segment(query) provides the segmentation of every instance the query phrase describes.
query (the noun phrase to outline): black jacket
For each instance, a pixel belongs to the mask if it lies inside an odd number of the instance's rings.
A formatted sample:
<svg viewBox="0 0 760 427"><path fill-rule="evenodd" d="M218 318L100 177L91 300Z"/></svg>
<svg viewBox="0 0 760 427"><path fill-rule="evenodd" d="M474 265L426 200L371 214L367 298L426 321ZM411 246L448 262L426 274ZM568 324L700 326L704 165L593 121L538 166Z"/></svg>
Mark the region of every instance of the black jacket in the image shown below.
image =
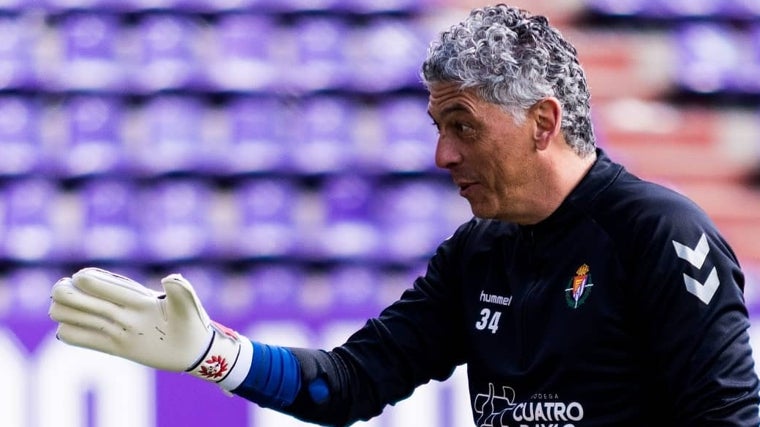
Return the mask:
<svg viewBox="0 0 760 427"><path fill-rule="evenodd" d="M597 163L552 216L533 227L473 218L439 246L425 273L401 297L339 347L329 351L292 349L301 364L303 389L294 403L282 411L311 422L344 426L379 414L386 405L408 397L416 387L432 380L446 380L458 365L467 364L471 405L476 426L531 426L548 425L581 427L638 426L758 426L758 381L748 335L749 319L743 296L744 277L733 251L704 212L687 198L656 184L638 179L599 150ZM308 386L317 376L327 381L332 398L318 405L309 398Z"/></svg>

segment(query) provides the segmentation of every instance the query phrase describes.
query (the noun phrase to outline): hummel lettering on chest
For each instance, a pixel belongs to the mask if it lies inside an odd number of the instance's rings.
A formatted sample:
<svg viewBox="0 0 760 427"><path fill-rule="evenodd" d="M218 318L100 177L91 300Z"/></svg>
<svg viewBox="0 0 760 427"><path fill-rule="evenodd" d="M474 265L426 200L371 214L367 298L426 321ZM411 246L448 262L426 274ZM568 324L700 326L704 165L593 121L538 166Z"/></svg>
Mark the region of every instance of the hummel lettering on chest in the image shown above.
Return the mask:
<svg viewBox="0 0 760 427"><path fill-rule="evenodd" d="M512 300L512 296L504 296L493 294L489 294L481 291L480 297L480 301L483 302L488 303L505 306L509 306Z"/></svg>

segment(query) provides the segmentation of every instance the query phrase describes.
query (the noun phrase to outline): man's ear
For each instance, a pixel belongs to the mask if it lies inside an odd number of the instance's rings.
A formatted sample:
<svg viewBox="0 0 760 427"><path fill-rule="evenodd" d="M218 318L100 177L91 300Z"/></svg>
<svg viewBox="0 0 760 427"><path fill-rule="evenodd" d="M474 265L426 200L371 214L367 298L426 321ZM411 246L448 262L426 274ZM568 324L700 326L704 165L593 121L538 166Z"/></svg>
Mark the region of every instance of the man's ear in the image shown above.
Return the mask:
<svg viewBox="0 0 760 427"><path fill-rule="evenodd" d="M546 149L553 138L560 134L562 118L562 108L558 100L553 97L549 97L539 100L531 109L531 113L530 117L533 122L533 136L537 149Z"/></svg>

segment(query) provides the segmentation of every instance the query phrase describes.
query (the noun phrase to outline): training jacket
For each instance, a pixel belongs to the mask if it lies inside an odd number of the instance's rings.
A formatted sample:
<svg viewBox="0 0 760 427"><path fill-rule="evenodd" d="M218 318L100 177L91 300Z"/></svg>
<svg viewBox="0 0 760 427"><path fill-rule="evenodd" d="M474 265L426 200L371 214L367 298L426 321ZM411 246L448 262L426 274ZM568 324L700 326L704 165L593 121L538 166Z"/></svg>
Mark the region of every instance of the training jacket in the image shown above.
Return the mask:
<svg viewBox="0 0 760 427"><path fill-rule="evenodd" d="M597 160L586 176L552 215L536 225L522 226L495 220L471 219L438 247L424 274L393 304L349 338L346 343L330 351L292 348L300 364L302 387L295 402L281 410L299 418L326 425L345 425L380 414L385 406L408 397L416 387L433 380L446 380L458 365L466 364L474 425L519 427L724 426L758 426L758 381L748 335L749 319L743 295L744 278L735 254L703 210L683 196L660 185L641 180L598 150ZM308 389L318 377L328 385L329 399L317 404Z"/></svg>

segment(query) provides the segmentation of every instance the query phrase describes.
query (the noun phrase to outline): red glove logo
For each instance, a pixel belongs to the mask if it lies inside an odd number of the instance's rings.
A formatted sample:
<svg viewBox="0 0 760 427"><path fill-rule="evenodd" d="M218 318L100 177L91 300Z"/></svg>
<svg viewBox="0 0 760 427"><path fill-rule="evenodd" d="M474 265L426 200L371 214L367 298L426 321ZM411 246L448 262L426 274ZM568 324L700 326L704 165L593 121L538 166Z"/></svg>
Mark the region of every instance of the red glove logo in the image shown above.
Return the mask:
<svg viewBox="0 0 760 427"><path fill-rule="evenodd" d="M225 358L218 356L212 356L204 361L200 368L199 375L205 378L212 379L217 379L223 377L229 368L228 364Z"/></svg>

